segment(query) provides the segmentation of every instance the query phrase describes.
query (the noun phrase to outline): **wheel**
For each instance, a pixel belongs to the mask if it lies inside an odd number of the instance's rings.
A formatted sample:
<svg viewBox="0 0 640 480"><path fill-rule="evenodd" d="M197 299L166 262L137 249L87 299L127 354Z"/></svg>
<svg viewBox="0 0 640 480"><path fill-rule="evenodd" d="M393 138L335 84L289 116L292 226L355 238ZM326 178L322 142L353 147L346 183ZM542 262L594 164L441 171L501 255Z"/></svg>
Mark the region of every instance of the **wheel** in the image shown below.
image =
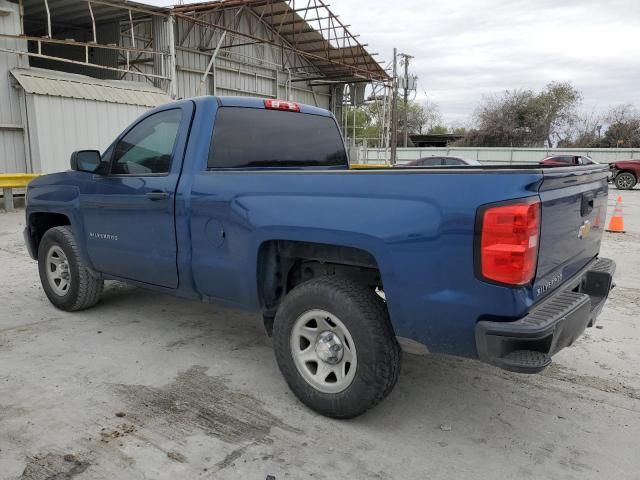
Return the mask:
<svg viewBox="0 0 640 480"><path fill-rule="evenodd" d="M629 172L621 172L615 177L614 182L617 188L622 190L626 190L631 189L636 185L637 181L635 175Z"/></svg>
<svg viewBox="0 0 640 480"><path fill-rule="evenodd" d="M40 279L45 293L53 305L62 310L69 311L75 311L85 309L94 305L99 301L104 285L103 279L91 271L82 263L71 227L67 226L50 228L42 238L38 250L38 263Z"/></svg>
<svg viewBox="0 0 640 480"><path fill-rule="evenodd" d="M311 280L296 287L285 297L276 314L273 331L275 352L278 365L291 390L305 405L324 415L335 418L350 418L360 415L376 405L390 393L397 381L401 364L401 351L392 330L385 304L375 291L347 278L336 276L328 276Z"/></svg>

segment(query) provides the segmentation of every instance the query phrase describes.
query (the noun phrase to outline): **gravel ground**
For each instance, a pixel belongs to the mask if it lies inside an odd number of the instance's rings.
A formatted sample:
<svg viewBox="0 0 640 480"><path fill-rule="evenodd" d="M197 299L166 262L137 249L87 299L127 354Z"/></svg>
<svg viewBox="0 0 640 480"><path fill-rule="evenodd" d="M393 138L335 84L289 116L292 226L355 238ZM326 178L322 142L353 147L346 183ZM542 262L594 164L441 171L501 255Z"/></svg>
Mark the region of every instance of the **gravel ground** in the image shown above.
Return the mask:
<svg viewBox="0 0 640 480"><path fill-rule="evenodd" d="M575 345L556 356L554 365L537 377L512 374L472 361L436 355L421 357L406 355L400 382L389 398L372 412L352 421L332 421L307 410L290 394L277 369L269 339L264 335L260 320L248 314L153 293L113 282L108 284L101 304L90 310L69 315L50 306L39 285L36 264L26 255L22 240L23 212L0 214L0 262L6 283L0 291L0 479L42 480L47 479L264 479L271 474L280 479L456 479L469 478L638 479L640 468L640 336L637 313L640 303L640 189L623 193L627 234L607 234L601 252L618 263L617 284L596 328L590 329Z"/></svg>

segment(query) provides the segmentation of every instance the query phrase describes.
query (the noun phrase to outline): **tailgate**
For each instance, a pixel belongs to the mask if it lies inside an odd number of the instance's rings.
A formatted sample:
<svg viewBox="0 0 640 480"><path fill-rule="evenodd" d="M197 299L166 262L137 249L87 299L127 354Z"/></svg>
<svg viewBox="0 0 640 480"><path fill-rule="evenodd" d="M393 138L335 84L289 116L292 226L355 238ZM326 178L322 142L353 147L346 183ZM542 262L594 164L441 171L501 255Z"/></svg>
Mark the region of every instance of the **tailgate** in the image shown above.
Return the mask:
<svg viewBox="0 0 640 480"><path fill-rule="evenodd" d="M598 254L605 225L608 192L607 179L608 169L606 165L589 166L560 168L548 168L543 170L543 181L539 190L541 202L541 225L538 263L533 293L536 302L576 273Z"/></svg>

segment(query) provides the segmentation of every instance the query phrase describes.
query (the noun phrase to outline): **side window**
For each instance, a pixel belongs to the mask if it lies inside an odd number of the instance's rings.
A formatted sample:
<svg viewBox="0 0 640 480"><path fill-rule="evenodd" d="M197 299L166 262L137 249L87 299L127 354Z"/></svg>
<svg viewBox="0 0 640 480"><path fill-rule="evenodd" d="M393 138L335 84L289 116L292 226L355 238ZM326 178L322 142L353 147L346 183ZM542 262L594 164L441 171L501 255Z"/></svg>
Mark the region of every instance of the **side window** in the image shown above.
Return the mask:
<svg viewBox="0 0 640 480"><path fill-rule="evenodd" d="M182 111L178 109L172 109L151 115L139 123L131 130L116 144L111 169L111 174L139 175L158 174L169 173L173 152L182 117Z"/></svg>
<svg viewBox="0 0 640 480"><path fill-rule="evenodd" d="M442 158L440 157L432 157L434 158L430 158L424 159L422 165L425 166L441 166L442 164Z"/></svg>
<svg viewBox="0 0 640 480"><path fill-rule="evenodd" d="M457 166L464 165L466 164L462 161L458 159L454 158L446 158L444 162L444 165L451 166Z"/></svg>

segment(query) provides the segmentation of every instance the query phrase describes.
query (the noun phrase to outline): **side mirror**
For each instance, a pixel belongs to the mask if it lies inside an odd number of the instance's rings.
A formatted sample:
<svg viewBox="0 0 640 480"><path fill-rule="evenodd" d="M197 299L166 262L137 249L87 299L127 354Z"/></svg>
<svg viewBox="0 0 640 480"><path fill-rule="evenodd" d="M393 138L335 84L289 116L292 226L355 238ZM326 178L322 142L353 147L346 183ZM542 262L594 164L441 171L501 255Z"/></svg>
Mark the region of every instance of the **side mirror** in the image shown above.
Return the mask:
<svg viewBox="0 0 640 480"><path fill-rule="evenodd" d="M72 170L91 173L95 173L101 163L101 155L99 151L95 150L84 150L78 151L72 153L70 161L70 165Z"/></svg>

